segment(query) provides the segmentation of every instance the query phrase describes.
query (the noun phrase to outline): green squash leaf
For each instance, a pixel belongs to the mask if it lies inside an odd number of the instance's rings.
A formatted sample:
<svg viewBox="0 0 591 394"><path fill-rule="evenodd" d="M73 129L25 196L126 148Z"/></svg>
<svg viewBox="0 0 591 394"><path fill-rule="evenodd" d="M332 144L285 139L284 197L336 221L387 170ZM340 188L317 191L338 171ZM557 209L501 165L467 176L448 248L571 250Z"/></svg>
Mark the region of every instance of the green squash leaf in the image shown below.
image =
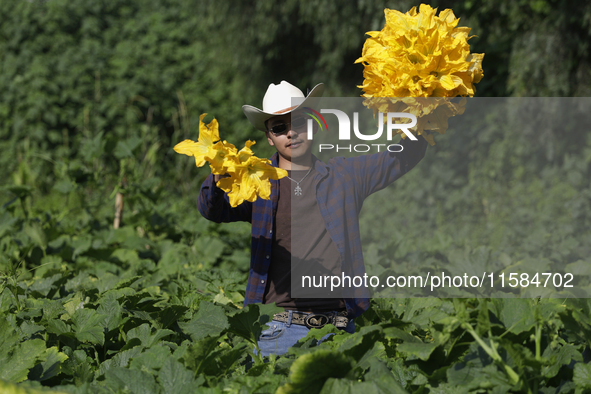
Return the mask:
<svg viewBox="0 0 591 394"><path fill-rule="evenodd" d="M197 341L207 336L218 336L229 327L228 319L223 308L215 305L209 302L203 301L200 305L199 309L195 316L190 321L182 323L179 323L179 327L185 332L190 335L193 340Z"/></svg>

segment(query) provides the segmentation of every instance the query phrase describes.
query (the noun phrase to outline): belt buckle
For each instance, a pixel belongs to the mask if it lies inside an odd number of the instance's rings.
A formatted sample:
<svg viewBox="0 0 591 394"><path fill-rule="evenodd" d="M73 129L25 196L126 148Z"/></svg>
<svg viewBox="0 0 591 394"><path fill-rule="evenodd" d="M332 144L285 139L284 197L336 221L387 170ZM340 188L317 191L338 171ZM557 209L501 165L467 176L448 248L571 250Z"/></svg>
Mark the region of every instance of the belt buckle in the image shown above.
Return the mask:
<svg viewBox="0 0 591 394"><path fill-rule="evenodd" d="M324 314L310 314L305 317L304 322L305 326L309 328L321 328L330 323L331 321L330 317Z"/></svg>

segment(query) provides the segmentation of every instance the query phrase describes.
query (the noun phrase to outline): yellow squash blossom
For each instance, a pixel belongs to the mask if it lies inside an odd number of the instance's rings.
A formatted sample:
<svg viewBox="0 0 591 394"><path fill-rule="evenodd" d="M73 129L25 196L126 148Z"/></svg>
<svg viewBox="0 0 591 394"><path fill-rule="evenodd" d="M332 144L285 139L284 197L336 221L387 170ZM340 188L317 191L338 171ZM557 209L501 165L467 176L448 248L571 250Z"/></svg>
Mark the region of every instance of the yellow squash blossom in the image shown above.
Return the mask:
<svg viewBox="0 0 591 394"><path fill-rule="evenodd" d="M447 128L447 118L463 112L466 100L454 101L453 97L472 97L475 92L474 84L479 82L483 75L482 66L483 54L471 54L468 42L470 28L457 26L459 20L449 8L436 15L437 10L426 4L421 4L418 13L415 6L405 14L395 10L385 9L386 25L381 31L368 32L369 37L364 44L362 55L355 63L364 63L364 81L361 87L367 100L363 103L377 112L407 112L417 116L416 134L422 135L433 145L433 136L425 134L423 130L436 131L443 134Z"/></svg>
<svg viewBox="0 0 591 394"><path fill-rule="evenodd" d="M196 166L199 167L203 166L207 160L205 157L209 152L214 143L220 139L219 137L218 122L214 119L206 126L202 120L208 114L201 114L199 121L199 134L198 143L191 140L185 140L178 144L173 148L177 153L195 157Z"/></svg>
<svg viewBox="0 0 591 394"><path fill-rule="evenodd" d="M235 207L245 201L254 202L258 196L266 200L270 198L270 179L276 180L287 176L287 171L272 166L270 160L257 158L251 149L255 141L247 141L242 149L238 152L235 146L225 141L220 141L218 127L218 122L214 119L207 127L202 121L206 114L200 116L198 143L188 139L173 147L177 153L195 157L196 166L200 167L209 162L212 173L220 175L226 174L230 176L219 180L217 186L228 193L230 206Z"/></svg>
<svg viewBox="0 0 591 394"><path fill-rule="evenodd" d="M232 207L236 207L244 202L244 197L240 191L240 182L241 178L239 174L235 173L230 173L230 177L220 179L217 183L217 186L228 194L229 202Z"/></svg>
<svg viewBox="0 0 591 394"><path fill-rule="evenodd" d="M269 199L271 190L269 179L277 180L287 176L287 171L272 166L270 160L258 158L251 154L250 146L254 145L254 141L247 141L246 146L237 154L241 161L232 161L228 166L228 171L230 177L221 179L217 185L223 190L227 192L232 205L232 200L239 203L246 200L251 202L255 201L258 196L264 199Z"/></svg>
<svg viewBox="0 0 591 394"><path fill-rule="evenodd" d="M252 146L257 142L249 140L245 142L245 146L238 152L238 159L240 163L245 162L252 156L254 155L254 153L251 149L251 145Z"/></svg>
<svg viewBox="0 0 591 394"><path fill-rule="evenodd" d="M210 167L213 174L221 175L227 173L228 167L232 160L237 154L237 150L235 146L225 141L223 142L219 141L210 147L208 153L204 156L206 160L210 163Z"/></svg>

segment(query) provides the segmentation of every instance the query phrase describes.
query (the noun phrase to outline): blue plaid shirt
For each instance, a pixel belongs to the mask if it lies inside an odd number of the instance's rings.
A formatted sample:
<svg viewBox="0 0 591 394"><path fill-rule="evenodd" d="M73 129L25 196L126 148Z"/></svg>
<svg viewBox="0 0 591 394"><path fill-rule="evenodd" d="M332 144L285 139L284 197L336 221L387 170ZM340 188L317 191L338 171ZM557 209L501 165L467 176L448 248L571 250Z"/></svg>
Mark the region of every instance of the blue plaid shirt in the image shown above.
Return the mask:
<svg viewBox="0 0 591 394"><path fill-rule="evenodd" d="M359 214L364 200L371 194L386 187L415 166L424 156L428 144L422 137L418 141L402 140L403 151L398 153L383 152L351 158L336 157L325 163L315 159L314 167L317 172L314 179L317 192L317 201L328 232L340 253L341 261L347 265L353 274L362 276L365 272L359 226ZM269 268L271 261L273 218L277 208L279 185L279 181L271 180L271 195L269 201L260 198L253 202L245 202L235 208L231 207L225 193L214 185L212 174L202 184L198 202L198 209L205 218L218 223L223 222L246 221L252 223L251 242L251 260L244 305L262 302L267 282ZM358 298L346 298L345 302L349 317L354 318L369 308L369 300L365 295ZM277 167L277 153L272 156L272 165Z"/></svg>

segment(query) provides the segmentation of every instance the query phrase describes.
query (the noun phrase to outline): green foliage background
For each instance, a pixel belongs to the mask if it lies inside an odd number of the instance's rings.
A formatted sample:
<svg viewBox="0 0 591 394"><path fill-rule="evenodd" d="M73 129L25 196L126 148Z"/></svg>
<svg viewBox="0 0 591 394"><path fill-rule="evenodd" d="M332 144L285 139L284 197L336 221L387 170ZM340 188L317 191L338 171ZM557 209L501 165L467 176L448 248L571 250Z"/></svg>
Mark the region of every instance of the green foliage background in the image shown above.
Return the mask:
<svg viewBox="0 0 591 394"><path fill-rule="evenodd" d="M406 11L416 4L409 1L310 1L108 0L0 1L0 318L0 383L28 380L23 387L32 391L47 385L71 392L179 392L233 390L298 392L306 389L306 376L331 361L326 373L314 377L317 389L325 392L351 390L398 388L400 392L456 391L579 392L591 388L587 349L590 339L589 300L564 302L477 300L377 300L358 323L361 331L351 336L339 335L316 348L314 333L288 356L265 364L252 353L252 342L271 311L241 308L249 256L249 225L214 225L201 218L195 207L199 187L208 171L172 151L172 146L186 138L196 139L199 114L219 120L221 137L239 145L248 138L257 140L256 155L269 156L273 151L242 115L242 104L258 105L268 84L285 79L303 88L325 82L328 96L359 96L363 66L353 64L360 54L366 31L382 29L384 7ZM402 203L392 215L400 220L402 230L385 243L366 225L367 238L376 239L368 255L375 257L392 256L403 265L428 257L444 263L457 259L461 251L469 262L483 253L516 262L531 259L589 269L591 249L591 137L587 129L565 135L559 127L505 129L486 124L471 135L443 135L412 174L396 183L396 198ZM484 78L478 86L477 96L589 96L591 89L591 4L543 0L432 1L431 6L450 7L472 31L472 52L484 53ZM124 193L123 226L113 230L115 193ZM126 387L129 380L143 382L141 387Z"/></svg>

